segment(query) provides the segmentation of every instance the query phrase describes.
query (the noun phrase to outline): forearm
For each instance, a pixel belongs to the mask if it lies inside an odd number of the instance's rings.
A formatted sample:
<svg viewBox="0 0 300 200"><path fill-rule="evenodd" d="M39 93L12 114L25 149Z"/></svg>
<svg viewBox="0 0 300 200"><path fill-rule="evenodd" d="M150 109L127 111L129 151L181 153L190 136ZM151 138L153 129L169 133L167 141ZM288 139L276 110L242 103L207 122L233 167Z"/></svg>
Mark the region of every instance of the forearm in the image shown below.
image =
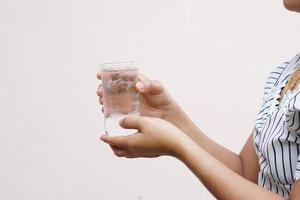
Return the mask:
<svg viewBox="0 0 300 200"><path fill-rule="evenodd" d="M191 140L188 139L181 142L178 146L176 157L184 163L198 178L205 186L217 199L222 200L264 200L284 200L284 198L266 190L258 187L257 185L240 176L240 175L236 173L216 159Z"/></svg>
<svg viewBox="0 0 300 200"><path fill-rule="evenodd" d="M199 145L206 151L225 165L237 173L243 176L243 168L241 160L239 156L235 153L227 149L215 142L202 132L194 123L188 116L175 102L170 110L170 111L165 113L164 119L170 122L176 126L182 131L188 135L191 139Z"/></svg>

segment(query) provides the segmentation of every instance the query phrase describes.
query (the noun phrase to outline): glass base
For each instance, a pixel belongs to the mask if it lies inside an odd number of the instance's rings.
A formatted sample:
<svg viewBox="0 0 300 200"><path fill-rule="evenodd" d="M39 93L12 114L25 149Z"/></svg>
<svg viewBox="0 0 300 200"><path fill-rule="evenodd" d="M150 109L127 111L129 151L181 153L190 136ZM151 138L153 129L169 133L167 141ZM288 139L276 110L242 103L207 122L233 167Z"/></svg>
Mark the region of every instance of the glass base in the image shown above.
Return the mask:
<svg viewBox="0 0 300 200"><path fill-rule="evenodd" d="M105 133L111 136L124 136L136 133L139 131L136 129L126 129L122 128L119 124L120 121L128 115L118 114L113 114L108 117L106 117L105 122Z"/></svg>

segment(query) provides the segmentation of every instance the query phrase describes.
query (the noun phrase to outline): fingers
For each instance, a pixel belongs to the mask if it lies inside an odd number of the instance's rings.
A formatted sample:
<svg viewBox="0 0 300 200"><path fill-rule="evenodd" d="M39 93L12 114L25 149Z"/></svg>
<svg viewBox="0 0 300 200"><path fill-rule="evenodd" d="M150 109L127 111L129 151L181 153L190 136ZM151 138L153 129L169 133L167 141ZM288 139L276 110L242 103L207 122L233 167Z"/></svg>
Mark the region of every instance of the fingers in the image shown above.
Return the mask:
<svg viewBox="0 0 300 200"><path fill-rule="evenodd" d="M102 85L101 83L98 87L97 91L96 92L99 97L99 101L102 106L103 104L103 94Z"/></svg>
<svg viewBox="0 0 300 200"><path fill-rule="evenodd" d="M99 97L99 101L102 106L103 104L103 89L102 84L99 84L98 88L97 89L96 93ZM97 77L100 81L101 79L101 72L97 73Z"/></svg>
<svg viewBox="0 0 300 200"><path fill-rule="evenodd" d="M156 95L162 93L164 89L162 85L159 81L151 80L144 75L143 74L139 74L139 80L136 85L136 88L138 92L143 93L148 93L152 95ZM117 74L113 74L113 79L120 76L124 79L132 79L135 75L134 76L127 73L128 74L121 74L115 73ZM102 84L100 84L97 90L97 95L99 96L103 96L103 91ZM97 77L100 81L101 79L101 72L98 72L97 75Z"/></svg>
<svg viewBox="0 0 300 200"><path fill-rule="evenodd" d="M116 156L121 157L131 156L130 155L130 153L128 152L129 151L123 148L119 148L115 146L111 145L110 146Z"/></svg>
<svg viewBox="0 0 300 200"><path fill-rule="evenodd" d="M136 154L131 152L128 150L124 148L121 148L111 145L110 146L115 155L119 157L134 158L140 157L149 158L155 158L159 156L160 155L155 155L151 153L152 154L146 155L148 154L138 155Z"/></svg>
<svg viewBox="0 0 300 200"><path fill-rule="evenodd" d="M106 134L105 134L100 137L100 138L102 141L111 145L118 148L127 148L128 146L128 138L125 136L110 136Z"/></svg>
<svg viewBox="0 0 300 200"><path fill-rule="evenodd" d="M147 79L150 79L144 75L140 73L139 76L139 81Z"/></svg>
<svg viewBox="0 0 300 200"><path fill-rule="evenodd" d="M100 81L101 79L101 72L98 72L96 76Z"/></svg>
<svg viewBox="0 0 300 200"><path fill-rule="evenodd" d="M103 95L102 87L98 86L101 88L98 88L96 92L99 97L99 99L100 97L102 101Z"/></svg>
<svg viewBox="0 0 300 200"><path fill-rule="evenodd" d="M147 93L151 95L156 95L161 94L164 90L163 86L162 85L159 81L146 79L140 80L142 81L137 82L136 87L137 91L141 93Z"/></svg>
<svg viewBox="0 0 300 200"><path fill-rule="evenodd" d="M103 94L102 88L102 84L99 84L99 85L96 92L98 96L102 96Z"/></svg>
<svg viewBox="0 0 300 200"><path fill-rule="evenodd" d="M141 130L142 128L142 123L143 125L142 120L143 118L139 116L137 116L131 115L133 116L128 116L122 120L120 122L120 126L126 129L136 129Z"/></svg>
<svg viewBox="0 0 300 200"><path fill-rule="evenodd" d="M148 87L148 93L154 95L156 95L162 93L164 89L162 85L159 81L153 80L154 81L150 81L150 83Z"/></svg>
<svg viewBox="0 0 300 200"><path fill-rule="evenodd" d="M99 101L102 106L104 102L103 101L103 97L99 97Z"/></svg>

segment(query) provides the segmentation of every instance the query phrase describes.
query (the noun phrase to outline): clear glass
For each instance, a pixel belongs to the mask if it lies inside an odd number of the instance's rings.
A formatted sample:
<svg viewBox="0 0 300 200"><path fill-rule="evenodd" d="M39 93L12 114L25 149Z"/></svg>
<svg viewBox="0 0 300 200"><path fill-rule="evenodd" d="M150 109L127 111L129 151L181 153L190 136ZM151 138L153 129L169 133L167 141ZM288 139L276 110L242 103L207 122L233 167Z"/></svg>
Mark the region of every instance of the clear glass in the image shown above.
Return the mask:
<svg viewBox="0 0 300 200"><path fill-rule="evenodd" d="M119 125L119 121L129 115L139 115L138 106L139 108L139 96L136 91L135 86L138 80L138 63L135 61L131 62L124 62L104 63L100 64L102 72L101 75L103 90L104 116L104 127L106 133L112 136L116 136L132 134L137 132L139 130L133 129L124 129Z"/></svg>

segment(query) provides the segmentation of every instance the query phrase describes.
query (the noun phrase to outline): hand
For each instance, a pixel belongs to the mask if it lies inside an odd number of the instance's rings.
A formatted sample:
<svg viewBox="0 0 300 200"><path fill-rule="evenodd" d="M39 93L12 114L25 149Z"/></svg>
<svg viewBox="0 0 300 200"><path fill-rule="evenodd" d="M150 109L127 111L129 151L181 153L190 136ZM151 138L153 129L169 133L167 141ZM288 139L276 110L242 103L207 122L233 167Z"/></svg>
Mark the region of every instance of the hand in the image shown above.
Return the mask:
<svg viewBox="0 0 300 200"><path fill-rule="evenodd" d="M168 155L172 156L177 157L180 150L180 145L184 141L189 139L186 135L177 128L168 122L164 120L157 118L144 117L136 116L128 116L121 121L120 124L123 128L138 129L139 133L134 134L126 136L109 136L106 134L101 136L100 139L110 145L115 154L119 157L135 158L138 157L157 157L163 155Z"/></svg>
<svg viewBox="0 0 300 200"><path fill-rule="evenodd" d="M165 119L166 113L171 111L173 108L175 103L171 97L164 88L161 83L157 81L151 80L142 75L140 75L139 80L136 85L136 89L137 91L140 95L140 106L139 110L141 115L143 116L147 116L160 118ZM103 91L102 84L100 84L97 90L97 94L99 97L100 104L103 105ZM97 75L97 79L101 80L101 73L100 71ZM103 112L103 107L102 110ZM170 116L172 115L167 115Z"/></svg>

